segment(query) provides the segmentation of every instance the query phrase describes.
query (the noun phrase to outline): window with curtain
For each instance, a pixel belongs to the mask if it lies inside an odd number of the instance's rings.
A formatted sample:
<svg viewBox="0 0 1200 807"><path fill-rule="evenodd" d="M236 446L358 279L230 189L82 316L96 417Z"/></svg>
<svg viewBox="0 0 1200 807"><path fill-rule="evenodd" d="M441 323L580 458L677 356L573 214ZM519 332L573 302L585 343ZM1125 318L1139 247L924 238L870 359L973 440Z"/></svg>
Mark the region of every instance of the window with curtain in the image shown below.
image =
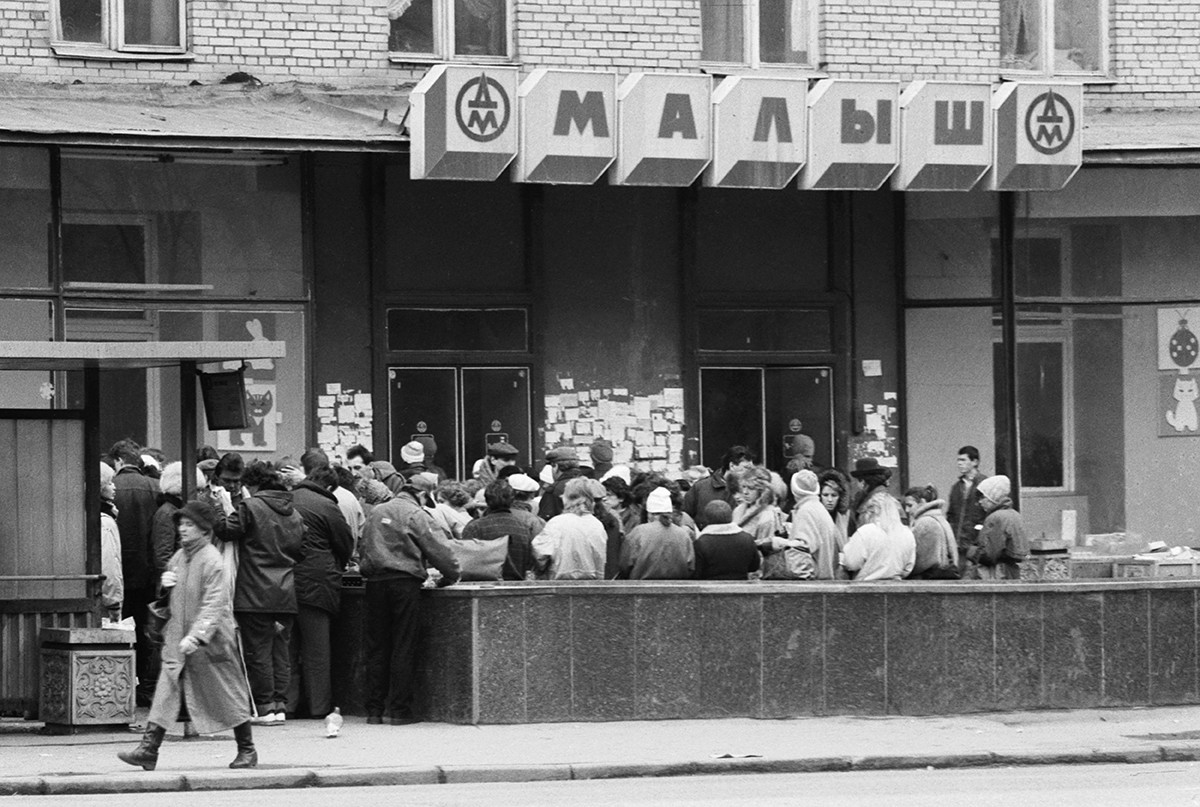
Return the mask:
<svg viewBox="0 0 1200 807"><path fill-rule="evenodd" d="M389 51L395 56L414 56L432 58L471 58L506 59L510 57L510 6L508 0L388 0L388 14L390 22Z"/></svg>
<svg viewBox="0 0 1200 807"><path fill-rule="evenodd" d="M86 55L90 52L107 51L154 54L181 53L186 50L185 0L51 0L52 44L60 55Z"/></svg>
<svg viewBox="0 0 1200 807"><path fill-rule="evenodd" d="M1104 32L1107 21L1106 3L1102 0L1000 0L1001 69L1018 71L1029 71L1048 76L1078 73L1100 73L1106 69L1104 55Z"/></svg>
<svg viewBox="0 0 1200 807"><path fill-rule="evenodd" d="M753 67L776 65L807 65L812 64L813 0L701 0L702 58L706 63L746 65Z"/></svg>

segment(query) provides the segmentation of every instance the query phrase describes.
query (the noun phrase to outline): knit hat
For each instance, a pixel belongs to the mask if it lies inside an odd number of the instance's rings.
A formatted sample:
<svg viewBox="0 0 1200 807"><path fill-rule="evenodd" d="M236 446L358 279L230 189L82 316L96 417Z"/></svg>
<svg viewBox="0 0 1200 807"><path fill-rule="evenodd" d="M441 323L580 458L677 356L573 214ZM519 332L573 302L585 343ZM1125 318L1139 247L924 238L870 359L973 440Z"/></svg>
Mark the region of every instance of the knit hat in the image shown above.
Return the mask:
<svg viewBox="0 0 1200 807"><path fill-rule="evenodd" d="M392 492L385 484L378 480L358 478L355 484L357 493L364 503L369 504L377 504L385 502L393 498Z"/></svg>
<svg viewBox="0 0 1200 807"><path fill-rule="evenodd" d="M161 471L162 467L161 463L154 457L148 454L142 454L140 457L143 467L152 467Z"/></svg>
<svg viewBox="0 0 1200 807"><path fill-rule="evenodd" d="M619 465L614 466L602 475L600 479L602 483L608 479L615 477L624 481L626 485L630 485L632 476L629 466Z"/></svg>
<svg viewBox="0 0 1200 807"><path fill-rule="evenodd" d="M612 463L614 455L612 446L607 440L599 439L590 444L590 456L593 462L600 463Z"/></svg>
<svg viewBox="0 0 1200 807"><path fill-rule="evenodd" d="M540 487L539 483L535 480L527 475L522 473L518 473L507 476L507 481L514 491L525 493L534 493L538 491Z"/></svg>
<svg viewBox="0 0 1200 807"><path fill-rule="evenodd" d="M401 457L402 461L408 464L422 463L425 458L425 446L417 440L413 440L403 446L401 450Z"/></svg>
<svg viewBox="0 0 1200 807"><path fill-rule="evenodd" d="M102 462L100 464L100 482L102 486L112 482L115 476L115 472L113 468L106 463Z"/></svg>
<svg viewBox="0 0 1200 807"><path fill-rule="evenodd" d="M190 520L204 532L211 532L217 520L218 516L214 508L210 505L201 501L190 501L181 508L173 513L174 524L178 525L181 519L186 518Z"/></svg>
<svg viewBox="0 0 1200 807"><path fill-rule="evenodd" d="M798 500L805 496L814 496L818 494L820 490L818 479L816 474L810 470L805 469L797 472L792 477L790 486L792 494Z"/></svg>
<svg viewBox="0 0 1200 807"><path fill-rule="evenodd" d="M1005 475L998 475L987 478L978 484L979 493L984 497L995 503L998 503L1010 495L1011 489L1011 484L1009 478Z"/></svg>
<svg viewBox="0 0 1200 807"><path fill-rule="evenodd" d="M552 464L546 464L539 473L539 478L545 485L553 485L555 480L553 475L554 469Z"/></svg>
<svg viewBox="0 0 1200 807"><path fill-rule="evenodd" d="M645 508L647 513L652 514L657 514L672 513L674 508L670 493L668 489L664 487L657 487L647 496Z"/></svg>
<svg viewBox="0 0 1200 807"><path fill-rule="evenodd" d="M425 457L431 458L437 453L438 447L435 438L431 435L420 435L414 440L422 445Z"/></svg>

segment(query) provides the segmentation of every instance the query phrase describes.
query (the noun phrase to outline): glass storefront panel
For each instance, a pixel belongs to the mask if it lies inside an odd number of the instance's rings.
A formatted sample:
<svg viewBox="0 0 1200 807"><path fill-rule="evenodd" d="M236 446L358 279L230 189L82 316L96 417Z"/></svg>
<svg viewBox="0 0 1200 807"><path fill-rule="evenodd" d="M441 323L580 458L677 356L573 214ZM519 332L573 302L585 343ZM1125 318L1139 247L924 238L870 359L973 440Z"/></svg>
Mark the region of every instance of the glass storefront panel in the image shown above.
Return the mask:
<svg viewBox="0 0 1200 807"><path fill-rule="evenodd" d="M287 357L276 360L246 361L244 375L247 394L247 429L211 432L205 428L203 406L197 390L198 443L213 445L219 452L237 451L249 460L288 457L298 459L307 446L307 386L304 312L288 307L237 308L186 308L166 304L160 308L77 307L66 310L67 340L137 341L284 341ZM101 444L105 447L127 435L144 444L162 448L171 459L178 456L180 441L179 373L173 369L104 371L101 375ZM80 405L80 377L68 378L69 402ZM209 371L237 369L239 362L200 367Z"/></svg>
<svg viewBox="0 0 1200 807"><path fill-rule="evenodd" d="M62 249L65 290L69 293L119 293L212 296L267 299L303 297L306 293L302 254L299 158L293 156L182 154L112 154L107 152L64 150L62 160Z"/></svg>
<svg viewBox="0 0 1200 807"><path fill-rule="evenodd" d="M968 299L989 297L993 292L993 273L995 241L998 235L998 194L976 190L970 193L910 193L905 195L906 223L906 294L911 299Z"/></svg>
<svg viewBox="0 0 1200 807"><path fill-rule="evenodd" d="M45 300L23 299L0 299L0 340L29 341L51 340L53 336L53 305ZM0 409L11 408L22 409L49 408L54 396L53 376L49 371L25 370L0 371Z"/></svg>
<svg viewBox="0 0 1200 807"><path fill-rule="evenodd" d="M44 148L0 146L0 208L4 213L0 220L0 287L12 289L47 289L50 281L49 243L51 211L49 152Z"/></svg>

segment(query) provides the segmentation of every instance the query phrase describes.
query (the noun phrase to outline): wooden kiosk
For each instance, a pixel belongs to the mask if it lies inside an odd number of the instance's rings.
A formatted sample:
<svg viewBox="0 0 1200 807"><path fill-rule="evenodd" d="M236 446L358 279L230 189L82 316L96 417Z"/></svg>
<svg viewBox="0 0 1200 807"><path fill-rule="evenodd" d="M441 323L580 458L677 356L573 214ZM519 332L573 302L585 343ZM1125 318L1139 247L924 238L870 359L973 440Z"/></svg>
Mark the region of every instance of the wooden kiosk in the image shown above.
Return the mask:
<svg viewBox="0 0 1200 807"><path fill-rule="evenodd" d="M180 380L181 457L195 456L198 412L196 391L199 366L212 363L286 357L284 342L46 342L0 341L0 370L83 371L83 409L0 409L0 495L5 501L5 517L0 519L0 714L38 715L42 678L40 638L43 629L52 629L56 647L76 648L68 662L59 665L64 680L53 684L56 715L51 722L71 721L70 715L89 715L88 722L121 723L128 697L128 712L132 716L133 684L110 659L121 643L108 650L84 639L99 637L101 561L99 509L100 499L99 375L108 369L178 368ZM109 674L96 676L92 661L103 657ZM183 474L184 498L189 497L189 474Z"/></svg>

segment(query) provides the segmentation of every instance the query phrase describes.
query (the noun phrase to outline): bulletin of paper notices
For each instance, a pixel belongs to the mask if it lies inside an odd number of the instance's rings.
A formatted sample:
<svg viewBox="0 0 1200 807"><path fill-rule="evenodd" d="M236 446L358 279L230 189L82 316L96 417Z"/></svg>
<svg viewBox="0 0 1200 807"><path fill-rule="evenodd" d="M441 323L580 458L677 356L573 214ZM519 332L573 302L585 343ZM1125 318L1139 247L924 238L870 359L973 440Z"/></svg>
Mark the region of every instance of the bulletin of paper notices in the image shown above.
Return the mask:
<svg viewBox="0 0 1200 807"><path fill-rule="evenodd" d="M684 441L684 405L682 388L670 387L655 395L631 395L627 388L576 389L572 378L559 378L560 393L546 396L545 444L548 448L571 443L580 448L581 456L586 454L585 448L597 438L607 439L613 446L613 463L619 465L638 464L653 471L677 471L681 466Z"/></svg>
<svg viewBox="0 0 1200 807"><path fill-rule="evenodd" d="M328 455L344 457L347 449L359 443L373 452L373 407L371 394L342 387L341 383L326 383L325 394L317 396L317 416L318 426L317 443Z"/></svg>

